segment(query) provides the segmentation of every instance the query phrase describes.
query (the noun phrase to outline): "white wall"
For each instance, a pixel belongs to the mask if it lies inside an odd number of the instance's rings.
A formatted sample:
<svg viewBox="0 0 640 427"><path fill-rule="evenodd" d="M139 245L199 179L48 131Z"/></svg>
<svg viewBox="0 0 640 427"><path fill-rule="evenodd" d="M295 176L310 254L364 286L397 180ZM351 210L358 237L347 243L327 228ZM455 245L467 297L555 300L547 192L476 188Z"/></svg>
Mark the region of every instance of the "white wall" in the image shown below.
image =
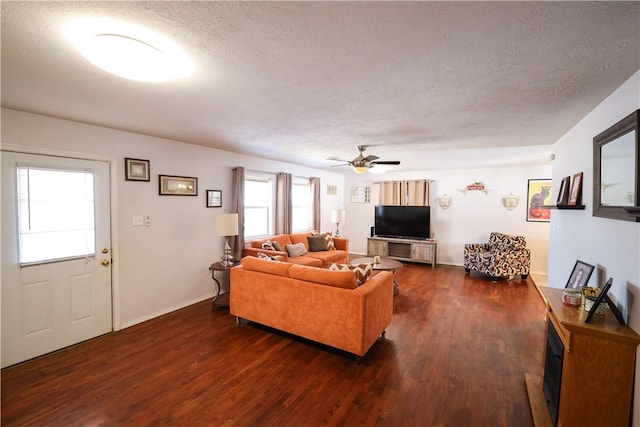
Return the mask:
<svg viewBox="0 0 640 427"><path fill-rule="evenodd" d="M564 287L575 261L579 259L597 266L597 270L589 281L590 285L601 285L611 276L614 280L610 293L622 307L629 324L636 332L640 332L640 223L601 218L592 216L593 200L593 137L617 122L640 107L640 70L591 112L555 144L556 157L553 167L553 179L556 184L564 177L582 171L584 175L582 196L587 209L583 211L563 211L552 217L550 236L549 259L549 286ZM634 420L640 421L640 393L635 392ZM636 374L635 389L640 391L640 382ZM640 364L636 364L636 372L640 372Z"/></svg>
<svg viewBox="0 0 640 427"><path fill-rule="evenodd" d="M401 180L428 179L435 180L432 184L431 213L431 231L436 234L438 245L437 251L438 263L457 265L463 265L463 247L464 243L487 242L491 231L496 231L516 235L524 235L532 254L531 273L547 275L549 222L526 222L528 179L551 179L551 165L535 166L423 171L407 173L389 173L378 175L369 174L365 175L348 174L345 183L345 205L347 221L343 228L343 234L350 238L352 253L366 253L366 239L374 222L374 206L379 202L379 185L373 183L385 180ZM350 203L350 188L359 185L369 185L372 189L371 203L367 204ZM501 198L511 193L520 198L518 206L510 211L504 208ZM461 189L476 181L483 181L488 189L488 194L479 191L463 193ZM453 199L451 205L446 211L439 207L436 198L446 193Z"/></svg>
<svg viewBox="0 0 640 427"><path fill-rule="evenodd" d="M126 327L210 297L214 287L207 267L213 262L217 262L222 254L223 239L215 235L215 215L226 211L231 201L231 168L237 166L268 172L287 172L300 176L316 176L322 179L322 230L331 230L330 210L340 205L343 199L344 175L173 141L2 108L2 146L16 146L75 153L110 158L117 176L115 192L117 209L115 213L113 234L118 247L112 247L114 257L116 326ZM198 197L158 196L158 174L198 177ZM133 182L124 180L124 157L150 159L151 182ZM223 208L205 208L206 189L222 189ZM131 226L134 215L151 215L151 227ZM325 187L329 184L338 186L338 196L327 196Z"/></svg>

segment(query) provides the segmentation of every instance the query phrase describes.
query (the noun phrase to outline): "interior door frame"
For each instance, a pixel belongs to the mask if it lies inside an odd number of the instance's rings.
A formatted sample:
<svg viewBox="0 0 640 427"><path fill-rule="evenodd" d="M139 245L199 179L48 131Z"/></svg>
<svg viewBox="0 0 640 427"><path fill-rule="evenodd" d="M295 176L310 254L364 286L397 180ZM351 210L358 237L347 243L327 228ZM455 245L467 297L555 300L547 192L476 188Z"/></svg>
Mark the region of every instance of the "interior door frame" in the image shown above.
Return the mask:
<svg viewBox="0 0 640 427"><path fill-rule="evenodd" d="M119 249L118 234L113 231L118 229L118 218L117 214L118 210L117 186L118 182L118 163L116 157L93 154L73 152L21 145L9 144L2 144L0 147L0 152L13 152L17 153L59 157L84 160L107 162L109 171L110 225L111 253L111 287L112 327L113 331L121 330L120 284L119 277Z"/></svg>

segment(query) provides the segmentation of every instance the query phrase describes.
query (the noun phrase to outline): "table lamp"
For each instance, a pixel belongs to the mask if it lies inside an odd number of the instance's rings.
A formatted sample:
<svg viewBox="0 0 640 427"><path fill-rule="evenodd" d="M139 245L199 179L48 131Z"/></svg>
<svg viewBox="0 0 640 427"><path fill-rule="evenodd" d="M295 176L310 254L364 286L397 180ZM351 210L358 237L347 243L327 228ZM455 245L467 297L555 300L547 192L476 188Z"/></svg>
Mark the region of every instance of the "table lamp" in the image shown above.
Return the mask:
<svg viewBox="0 0 640 427"><path fill-rule="evenodd" d="M345 214L345 210L340 208L331 211L331 221L332 223L336 223L336 232L335 234L338 238L341 234L340 233L340 223L344 223L346 215Z"/></svg>
<svg viewBox="0 0 640 427"><path fill-rule="evenodd" d="M232 213L230 214L219 214L216 218L216 235L225 237L225 246L223 255L221 258L221 266L226 267L231 267L233 264L233 257L231 254L231 248L229 242L230 237L238 235L238 213Z"/></svg>

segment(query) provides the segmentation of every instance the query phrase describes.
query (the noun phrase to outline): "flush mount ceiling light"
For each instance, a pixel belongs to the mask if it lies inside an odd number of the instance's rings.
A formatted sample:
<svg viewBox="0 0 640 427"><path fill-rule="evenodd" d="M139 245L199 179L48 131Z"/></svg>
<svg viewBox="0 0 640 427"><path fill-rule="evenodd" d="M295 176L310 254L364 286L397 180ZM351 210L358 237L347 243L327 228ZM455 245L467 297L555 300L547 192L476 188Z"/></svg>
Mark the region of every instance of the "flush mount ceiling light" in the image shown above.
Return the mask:
<svg viewBox="0 0 640 427"><path fill-rule="evenodd" d="M184 51L173 43L161 36L143 28L119 21L101 18L79 18L70 22L67 28L67 36L71 41L91 63L104 70L120 77L132 80L147 82L160 82L184 78L191 74L193 67L191 59Z"/></svg>

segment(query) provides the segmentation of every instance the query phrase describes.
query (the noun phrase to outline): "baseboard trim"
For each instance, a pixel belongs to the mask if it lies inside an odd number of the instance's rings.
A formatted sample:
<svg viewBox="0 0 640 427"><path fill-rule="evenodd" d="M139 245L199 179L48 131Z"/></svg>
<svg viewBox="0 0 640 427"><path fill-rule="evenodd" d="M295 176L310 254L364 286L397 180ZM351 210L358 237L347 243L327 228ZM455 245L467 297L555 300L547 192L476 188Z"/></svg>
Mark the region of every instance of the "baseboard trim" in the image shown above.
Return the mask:
<svg viewBox="0 0 640 427"><path fill-rule="evenodd" d="M144 322L145 322L181 309L194 304L213 298L209 295L200 297L194 299L171 307L155 312L148 315L137 318L127 322L123 322L121 326L121 330Z"/></svg>

